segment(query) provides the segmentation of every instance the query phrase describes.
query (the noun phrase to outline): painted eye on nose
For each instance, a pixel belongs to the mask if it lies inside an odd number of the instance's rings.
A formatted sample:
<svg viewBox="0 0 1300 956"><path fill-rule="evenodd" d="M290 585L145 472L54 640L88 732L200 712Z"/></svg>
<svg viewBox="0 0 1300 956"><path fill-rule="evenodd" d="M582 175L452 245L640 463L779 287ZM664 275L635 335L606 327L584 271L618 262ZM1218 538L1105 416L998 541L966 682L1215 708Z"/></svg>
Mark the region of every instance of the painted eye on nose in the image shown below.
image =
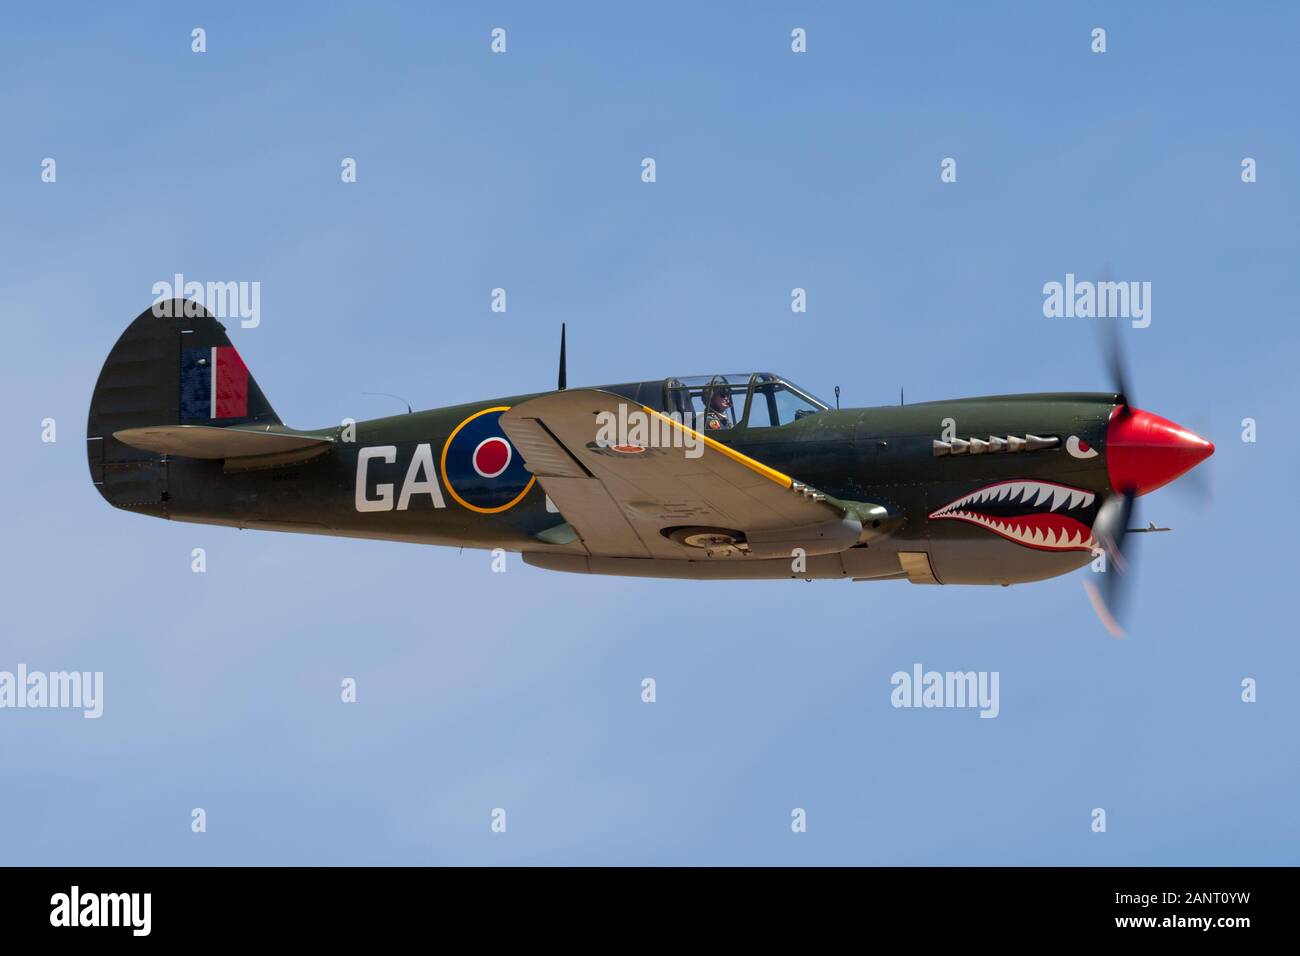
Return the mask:
<svg viewBox="0 0 1300 956"><path fill-rule="evenodd" d="M1085 441L1076 436L1072 435L1066 440L1066 450L1071 456L1081 459L1089 459L1097 456L1098 452L1095 448L1093 448Z"/></svg>

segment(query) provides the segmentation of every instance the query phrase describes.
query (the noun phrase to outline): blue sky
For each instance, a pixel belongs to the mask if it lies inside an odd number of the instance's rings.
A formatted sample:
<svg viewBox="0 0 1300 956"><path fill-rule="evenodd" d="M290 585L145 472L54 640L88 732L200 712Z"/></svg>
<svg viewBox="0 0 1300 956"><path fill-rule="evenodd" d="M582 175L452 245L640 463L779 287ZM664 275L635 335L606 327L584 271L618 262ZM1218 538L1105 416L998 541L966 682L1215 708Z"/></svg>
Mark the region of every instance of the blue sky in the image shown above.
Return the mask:
<svg viewBox="0 0 1300 956"><path fill-rule="evenodd" d="M0 862L30 864L454 863L1281 864L1297 860L1297 652L1293 600L1297 386L1295 35L1300 17L1290 4L1047 4L809 5L345 4L329 8L144 4L31 5L6 11L0 46L0 275L5 289L3 531L1 668L103 670L105 715L95 722L68 711L0 711ZM768 368L855 406L1019 391L1105 388L1090 323L1042 317L1042 284L1108 264L1116 277L1153 283L1152 326L1124 333L1140 404L1216 441L1209 503L1167 490L1147 498L1142 516L1176 528L1145 545L1129 639L1112 641L1092 617L1077 574L1015 589L925 588L899 583L669 582L563 576L522 566L492 575L485 553L211 528L149 520L108 508L88 481L82 437L90 390L114 339L171 275L262 282L262 326L231 336L286 423L310 428L398 411L390 391L423 408L551 387L559 322L569 322L571 384ZM1001 715L892 709L889 675L913 665L1001 672ZM359 703L340 704L339 681L357 678ZM491 288L508 289L508 313L489 312ZM507 54L489 54L489 31L507 29ZM358 183L340 183L342 157L358 159ZM207 549L209 572L190 573L191 548ZM808 53L790 53L791 28L807 29ZM508 833L490 833L491 808L507 809ZM793 287L808 289L808 313L790 313ZM1258 183L1240 182L1242 157L1258 160ZM939 183L939 162L957 159L958 182ZM791 808L807 809L808 833L790 832ZM1258 680L1258 703L1240 702L1242 678ZM208 53L190 52L192 27L206 28ZM1090 832L1091 808L1107 809L1107 833ZM1090 53L1089 32L1107 29L1107 53ZM192 807L207 810L208 832L190 832ZM40 182L42 158L57 159L57 183ZM1239 440L1244 416L1258 421L1257 443ZM44 417L57 419L58 442L39 441ZM657 160L657 183L640 182L644 156ZM645 676L658 681L657 703L640 702Z"/></svg>

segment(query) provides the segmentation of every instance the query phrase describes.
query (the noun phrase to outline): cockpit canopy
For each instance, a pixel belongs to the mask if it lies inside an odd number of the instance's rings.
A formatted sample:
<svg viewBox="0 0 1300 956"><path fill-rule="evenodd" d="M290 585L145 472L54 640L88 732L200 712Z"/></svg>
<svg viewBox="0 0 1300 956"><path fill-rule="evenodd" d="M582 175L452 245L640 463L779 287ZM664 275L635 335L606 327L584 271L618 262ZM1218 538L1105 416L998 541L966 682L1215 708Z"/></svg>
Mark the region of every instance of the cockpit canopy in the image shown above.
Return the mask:
<svg viewBox="0 0 1300 956"><path fill-rule="evenodd" d="M778 427L831 408L828 404L782 377L771 373L754 373L670 378L665 381L666 412L680 414L684 422L697 424L707 431L744 426L750 428Z"/></svg>

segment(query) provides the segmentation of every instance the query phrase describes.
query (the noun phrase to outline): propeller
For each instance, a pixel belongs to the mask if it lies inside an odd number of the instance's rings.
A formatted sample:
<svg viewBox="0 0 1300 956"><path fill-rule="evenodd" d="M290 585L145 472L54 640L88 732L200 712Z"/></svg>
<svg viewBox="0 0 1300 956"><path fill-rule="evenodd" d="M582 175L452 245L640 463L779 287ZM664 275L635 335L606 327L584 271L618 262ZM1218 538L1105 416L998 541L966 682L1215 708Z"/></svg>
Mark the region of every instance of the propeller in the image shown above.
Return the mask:
<svg viewBox="0 0 1300 956"><path fill-rule="evenodd" d="M1083 582L1096 614L1112 637L1120 638L1125 635L1122 620L1128 591L1132 586L1135 568L1130 531L1143 532L1156 529L1131 529L1136 509L1136 494L1132 489L1110 495L1102 505L1092 528L1099 552L1105 556L1105 563L1100 585L1087 578Z"/></svg>
<svg viewBox="0 0 1300 956"><path fill-rule="evenodd" d="M1129 591L1135 586L1134 534L1169 530L1152 524L1143 528L1134 528L1137 497L1173 482L1213 454L1214 445L1199 434L1137 407L1136 398L1120 338L1120 322L1112 320L1098 322L1102 356L1118 404L1106 427L1107 469L1112 490L1100 507L1092 528L1097 553L1105 556L1104 572L1100 578L1088 574L1083 583L1099 619L1114 638L1124 636L1123 619ZM1181 486L1198 504L1208 502L1211 480L1206 469ZM1102 269L1101 281L1111 281L1109 262Z"/></svg>
<svg viewBox="0 0 1300 956"><path fill-rule="evenodd" d="M1122 623L1123 612L1134 571L1131 553L1126 553L1126 540L1135 516L1137 491L1133 488L1115 488L1100 508L1093 526L1093 533L1099 554L1105 554L1105 564L1100 586L1085 578L1084 585L1096 614L1112 637L1121 638L1125 633ZM1118 408L1115 415L1118 420L1131 416L1136 401L1117 320L1098 323L1102 356L1113 391L1117 393ZM1100 281L1111 281L1111 267L1108 261L1102 269Z"/></svg>
<svg viewBox="0 0 1300 956"><path fill-rule="evenodd" d="M1114 391L1118 394L1121 407L1120 415L1127 415L1132 407L1136 407L1136 401L1121 340L1118 321L1100 321L1097 325L1101 352L1108 376ZM1101 283L1113 281L1112 269L1108 260L1102 268L1098 281L1099 289Z"/></svg>
<svg viewBox="0 0 1300 956"><path fill-rule="evenodd" d="M1121 344L1118 322L1100 322L1103 356L1111 383L1121 402L1121 414L1128 414L1131 407L1136 407L1135 396L1127 368L1127 364Z"/></svg>

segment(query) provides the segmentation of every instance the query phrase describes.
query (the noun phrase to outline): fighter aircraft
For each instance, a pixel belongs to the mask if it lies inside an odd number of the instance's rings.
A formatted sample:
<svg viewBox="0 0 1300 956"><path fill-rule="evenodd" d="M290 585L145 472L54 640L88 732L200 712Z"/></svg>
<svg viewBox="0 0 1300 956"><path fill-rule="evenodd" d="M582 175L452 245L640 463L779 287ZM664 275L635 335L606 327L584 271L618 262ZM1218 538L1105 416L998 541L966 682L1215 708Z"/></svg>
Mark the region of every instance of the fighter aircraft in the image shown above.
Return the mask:
<svg viewBox="0 0 1300 956"><path fill-rule="evenodd" d="M926 585L1009 585L1056 577L1099 559L1107 566L1089 595L1110 633L1120 634L1121 583L1131 570L1123 545L1130 528L1136 498L1168 484L1212 454L1215 446L1197 434L1133 405L1118 350L1111 351L1112 390L991 396L866 408L836 408L781 375L764 372L667 378L589 388L566 389L563 334L558 389L307 430L284 426L217 320L191 299L145 310L122 334L103 366L91 400L87 434L91 479L108 503L125 510L187 522L519 552L528 565L569 572L691 579L798 579L903 580Z"/></svg>

